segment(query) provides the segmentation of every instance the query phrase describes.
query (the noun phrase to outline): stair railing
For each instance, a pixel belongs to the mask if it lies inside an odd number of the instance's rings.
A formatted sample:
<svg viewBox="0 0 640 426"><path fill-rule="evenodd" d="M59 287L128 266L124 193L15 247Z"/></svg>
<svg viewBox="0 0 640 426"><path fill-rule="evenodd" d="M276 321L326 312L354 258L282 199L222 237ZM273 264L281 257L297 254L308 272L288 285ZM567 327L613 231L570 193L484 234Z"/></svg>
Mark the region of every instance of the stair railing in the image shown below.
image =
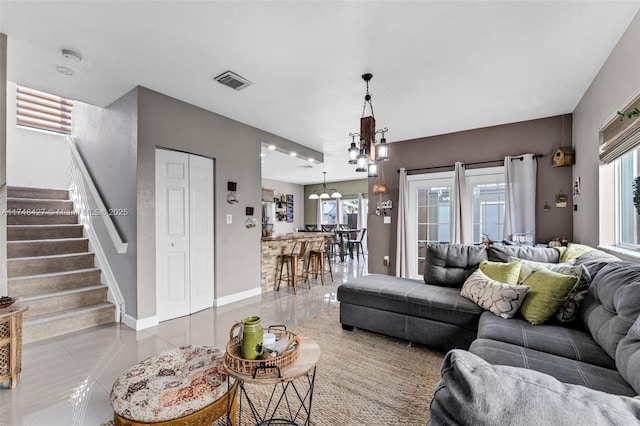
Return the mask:
<svg viewBox="0 0 640 426"><path fill-rule="evenodd" d="M124 242L116 228L110 215L106 214L107 210L101 197L76 146L72 136L66 136L65 140L69 150L71 162L71 177L70 194L79 222L84 227L109 290L109 294L116 307L116 321L121 321L124 311L124 299L118 285L92 221L94 217L101 217L117 254L123 254L127 252L128 244ZM91 210L101 212L99 215L90 215ZM96 209L91 209L90 199L95 203Z"/></svg>

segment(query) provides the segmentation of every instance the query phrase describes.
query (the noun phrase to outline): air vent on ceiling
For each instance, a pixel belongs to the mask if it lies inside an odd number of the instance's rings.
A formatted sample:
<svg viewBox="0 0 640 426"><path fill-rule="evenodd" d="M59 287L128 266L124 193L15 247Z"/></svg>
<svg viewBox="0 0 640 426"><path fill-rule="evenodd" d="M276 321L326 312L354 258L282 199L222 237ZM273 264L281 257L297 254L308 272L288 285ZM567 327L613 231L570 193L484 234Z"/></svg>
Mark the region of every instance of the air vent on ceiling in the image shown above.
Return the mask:
<svg viewBox="0 0 640 426"><path fill-rule="evenodd" d="M231 88L238 91L243 89L253 84L251 82L236 74L230 71L227 71L214 78L218 82Z"/></svg>

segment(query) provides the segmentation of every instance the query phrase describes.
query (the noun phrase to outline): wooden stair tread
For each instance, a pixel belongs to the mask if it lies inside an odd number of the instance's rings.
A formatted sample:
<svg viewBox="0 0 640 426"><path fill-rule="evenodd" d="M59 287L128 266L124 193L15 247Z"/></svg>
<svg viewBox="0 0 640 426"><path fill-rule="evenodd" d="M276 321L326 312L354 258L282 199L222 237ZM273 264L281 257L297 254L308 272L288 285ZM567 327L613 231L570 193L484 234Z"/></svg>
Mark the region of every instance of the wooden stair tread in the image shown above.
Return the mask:
<svg viewBox="0 0 640 426"><path fill-rule="evenodd" d="M70 318L76 315L98 311L105 309L115 309L115 305L108 302L72 309L46 314L24 319L22 324L25 326L48 322L55 320Z"/></svg>
<svg viewBox="0 0 640 426"><path fill-rule="evenodd" d="M34 301L48 298L53 297L75 294L97 290L101 290L107 288L104 284L94 284L85 286L62 290L58 290L47 292L40 293L32 295L19 297L20 302L28 304L30 301Z"/></svg>
<svg viewBox="0 0 640 426"><path fill-rule="evenodd" d="M18 277L11 277L7 279L8 282L34 279L43 278L47 278L61 276L77 274L88 272L99 271L101 270L98 268L86 268L82 269L78 269L63 271L44 273L16 276Z"/></svg>

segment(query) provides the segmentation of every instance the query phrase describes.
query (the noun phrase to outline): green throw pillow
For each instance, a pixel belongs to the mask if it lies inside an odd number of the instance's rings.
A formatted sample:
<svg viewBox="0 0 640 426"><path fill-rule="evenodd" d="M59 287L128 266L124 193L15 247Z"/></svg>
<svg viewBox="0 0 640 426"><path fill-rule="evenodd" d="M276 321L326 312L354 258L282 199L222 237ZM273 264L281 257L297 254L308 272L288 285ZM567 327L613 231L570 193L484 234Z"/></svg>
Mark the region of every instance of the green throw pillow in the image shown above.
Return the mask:
<svg viewBox="0 0 640 426"><path fill-rule="evenodd" d="M561 254L560 263L566 262L570 260L575 259L588 252L595 250L592 247L574 243L568 245L566 250Z"/></svg>
<svg viewBox="0 0 640 426"><path fill-rule="evenodd" d="M483 259L479 264L479 268L485 275L494 280L499 282L513 285L518 284L518 279L521 267L521 263L519 260L507 263L487 261Z"/></svg>
<svg viewBox="0 0 640 426"><path fill-rule="evenodd" d="M533 272L522 284L531 287L521 307L520 311L523 317L531 324L542 324L555 314L569 293L578 281L578 277L570 275L565 275L542 268Z"/></svg>

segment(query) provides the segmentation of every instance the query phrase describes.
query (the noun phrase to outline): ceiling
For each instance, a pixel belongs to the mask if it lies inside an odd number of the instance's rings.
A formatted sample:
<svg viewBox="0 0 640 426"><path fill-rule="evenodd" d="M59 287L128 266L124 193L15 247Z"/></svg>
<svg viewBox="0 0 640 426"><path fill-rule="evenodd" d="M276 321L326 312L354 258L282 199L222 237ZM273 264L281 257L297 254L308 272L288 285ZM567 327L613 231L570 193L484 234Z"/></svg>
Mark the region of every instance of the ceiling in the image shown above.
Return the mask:
<svg viewBox="0 0 640 426"><path fill-rule="evenodd" d="M264 150L263 174L265 178L297 183L319 183L326 169L328 181L364 178L346 163L350 132L359 131L365 87L360 75L370 71L374 76L370 86L378 127L388 127L387 140L392 142L572 112L605 60L640 7L640 1L454 1L151 1L0 1L0 31L9 36L8 80L101 106L108 105L138 84L272 133L325 154L322 165ZM237 92L212 80L228 69L253 82L250 87ZM83 54L80 64L61 57L61 49L72 49ZM55 71L57 64L74 69L74 76L65 76Z"/></svg>

